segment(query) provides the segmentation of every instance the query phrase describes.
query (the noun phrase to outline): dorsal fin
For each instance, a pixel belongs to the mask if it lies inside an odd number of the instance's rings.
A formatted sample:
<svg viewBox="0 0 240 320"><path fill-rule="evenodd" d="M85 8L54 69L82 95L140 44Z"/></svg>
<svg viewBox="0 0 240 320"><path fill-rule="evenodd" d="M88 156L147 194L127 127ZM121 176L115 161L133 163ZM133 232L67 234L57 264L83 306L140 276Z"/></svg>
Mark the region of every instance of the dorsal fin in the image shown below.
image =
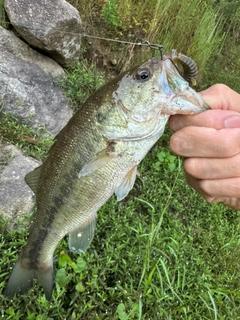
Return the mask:
<svg viewBox="0 0 240 320"><path fill-rule="evenodd" d="M40 174L41 173L42 165L32 171L28 173L25 177L25 181L27 184L31 189L34 193L36 196L38 187Z"/></svg>

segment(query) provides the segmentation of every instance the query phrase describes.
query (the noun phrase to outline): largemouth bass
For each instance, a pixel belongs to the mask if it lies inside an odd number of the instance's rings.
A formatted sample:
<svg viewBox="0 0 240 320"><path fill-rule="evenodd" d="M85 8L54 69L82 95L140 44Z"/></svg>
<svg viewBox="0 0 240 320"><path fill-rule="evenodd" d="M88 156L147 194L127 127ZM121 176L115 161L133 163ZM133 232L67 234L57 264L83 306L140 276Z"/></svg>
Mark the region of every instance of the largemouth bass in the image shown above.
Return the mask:
<svg viewBox="0 0 240 320"><path fill-rule="evenodd" d="M162 135L169 116L177 113L182 114L194 114L204 111L207 107L201 97L190 87L188 82L181 76L176 66L178 59L175 50L167 56L152 58L142 65L122 74L101 88L92 95L57 136L45 162L39 167L26 176L26 181L36 196L36 205L37 209L34 215L27 243L21 253L6 287L4 291L4 295L11 297L18 293L22 294L29 290L33 284L33 279L38 279L43 287L47 299L51 298L53 283L53 254L58 243L65 235L69 234L69 250L79 253L85 252L93 238L98 209L115 193L118 201L123 199L133 187L135 181L138 165L152 147ZM185 66L190 68L186 62Z"/></svg>

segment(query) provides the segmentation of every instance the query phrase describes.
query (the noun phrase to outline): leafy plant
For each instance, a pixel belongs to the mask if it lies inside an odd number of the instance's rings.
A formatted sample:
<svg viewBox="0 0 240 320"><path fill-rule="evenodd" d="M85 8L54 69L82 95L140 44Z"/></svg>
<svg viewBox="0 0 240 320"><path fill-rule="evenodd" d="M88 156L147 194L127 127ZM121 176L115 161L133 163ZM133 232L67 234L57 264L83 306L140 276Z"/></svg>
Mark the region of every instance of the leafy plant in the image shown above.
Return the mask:
<svg viewBox="0 0 240 320"><path fill-rule="evenodd" d="M116 27L120 25L120 21L118 13L118 5L117 0L108 0L104 7L103 6L102 14L104 18L107 22L108 23Z"/></svg>
<svg viewBox="0 0 240 320"><path fill-rule="evenodd" d="M157 155L158 160L154 165L155 170L159 171L164 169L170 172L172 172L176 169L177 165L178 157L169 153L171 152L160 151Z"/></svg>

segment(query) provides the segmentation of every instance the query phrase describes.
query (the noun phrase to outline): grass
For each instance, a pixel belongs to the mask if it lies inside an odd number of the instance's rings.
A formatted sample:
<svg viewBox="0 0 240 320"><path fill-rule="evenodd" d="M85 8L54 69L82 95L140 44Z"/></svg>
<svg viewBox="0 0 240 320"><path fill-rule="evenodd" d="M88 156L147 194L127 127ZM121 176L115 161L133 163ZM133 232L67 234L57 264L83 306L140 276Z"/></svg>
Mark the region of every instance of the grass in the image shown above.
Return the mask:
<svg viewBox="0 0 240 320"><path fill-rule="evenodd" d="M82 105L90 95L105 83L104 73L96 69L95 65L90 63L87 59L83 59L64 72L66 76L59 80L57 80L57 84L61 87L64 92L74 111L78 109L80 105Z"/></svg>
<svg viewBox="0 0 240 320"><path fill-rule="evenodd" d="M4 28L8 29L9 27L9 20L6 13L4 9L4 0L0 0L0 26L2 26Z"/></svg>
<svg viewBox="0 0 240 320"><path fill-rule="evenodd" d="M88 33L99 36L106 36L106 32L108 37L135 42L147 40L153 43L158 43L164 45L164 55L174 48L181 52L190 56L197 62L200 70L204 70L214 50L219 49L224 41L224 34L222 31L224 19L213 0L195 0L191 1L183 0L149 0L141 1L127 0L89 1L84 4L76 0L69 0L70 3L79 9L87 23ZM102 43L101 48L107 47L109 57L117 53L118 57L116 67L121 70L127 66L136 65L149 58L154 52L150 53L150 49L135 47L125 48L115 44L107 43ZM93 24L96 28L90 28ZM91 42L91 52L93 47Z"/></svg>
<svg viewBox="0 0 240 320"><path fill-rule="evenodd" d="M0 140L12 144L21 149L23 153L39 160L44 158L53 142L53 136L52 138L44 127L39 127L35 130L28 128L27 125L20 123L16 117L5 112L1 112L0 115L0 119L1 123L0 128Z"/></svg>
<svg viewBox="0 0 240 320"><path fill-rule="evenodd" d="M46 301L41 288L37 284L33 290L24 296L9 300L2 297L0 303L3 319L37 319L41 320L58 319L186 319L240 319L240 282L238 273L240 249L240 214L220 205L209 205L185 184L181 162L176 156L173 161L167 147L170 132L167 132L143 161L139 168L141 175L129 196L123 202L117 202L113 196L101 209L98 214L97 228L93 242L87 252L81 256L69 252L66 240L61 241L55 253L55 261L56 285L51 302ZM0 249L3 253L1 261L0 290L4 287L6 279L27 236L25 227L9 232L2 221ZM175 170L171 171L170 163L175 163Z"/></svg>

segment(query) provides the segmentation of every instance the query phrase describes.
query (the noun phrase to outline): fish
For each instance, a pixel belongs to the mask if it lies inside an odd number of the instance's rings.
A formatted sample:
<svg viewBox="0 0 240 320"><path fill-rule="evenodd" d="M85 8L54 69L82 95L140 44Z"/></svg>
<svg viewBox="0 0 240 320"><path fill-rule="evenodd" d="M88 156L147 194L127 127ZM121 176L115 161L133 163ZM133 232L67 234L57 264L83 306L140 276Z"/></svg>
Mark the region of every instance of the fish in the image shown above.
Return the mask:
<svg viewBox="0 0 240 320"><path fill-rule="evenodd" d="M53 277L53 257L56 246L65 235L69 236L68 242L70 251L81 254L87 250L93 238L96 225L97 211L115 192L118 201L124 199L133 188L137 173L137 166L162 135L169 117L174 114L195 114L205 111L208 107L199 94L191 87L186 79L196 76L196 70L191 71L192 60L184 60L185 67L180 75L176 63L181 64L182 59L173 49L169 54L151 58L144 63L125 72L99 89L93 94L87 100L55 138L55 141L42 165L26 175L25 180L36 196L36 211L33 215L27 243L23 248L15 265L13 271L3 292L6 297L12 297L16 294L25 294L33 285L33 280L38 280L43 288L47 300L51 299L54 284Z"/></svg>

